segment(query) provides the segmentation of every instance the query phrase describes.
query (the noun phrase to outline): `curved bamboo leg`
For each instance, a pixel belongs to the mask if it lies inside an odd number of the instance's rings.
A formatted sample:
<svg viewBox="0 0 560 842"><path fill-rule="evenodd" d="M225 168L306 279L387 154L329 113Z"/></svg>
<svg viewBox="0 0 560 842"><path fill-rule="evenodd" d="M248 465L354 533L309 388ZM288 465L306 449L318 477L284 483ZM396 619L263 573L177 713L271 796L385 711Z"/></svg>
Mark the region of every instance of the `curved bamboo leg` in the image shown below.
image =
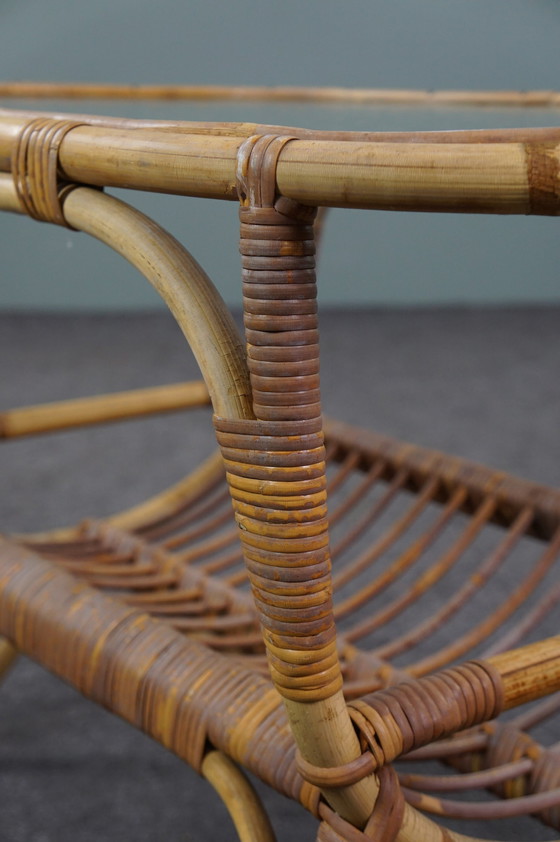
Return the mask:
<svg viewBox="0 0 560 842"><path fill-rule="evenodd" d="M209 752L205 757L202 763L202 773L220 796L230 815L239 836L240 842L276 842L276 838L268 817L258 795L245 775L237 765L226 755L219 751L215 750Z"/></svg>
<svg viewBox="0 0 560 842"><path fill-rule="evenodd" d="M64 202L65 218L75 228L88 233L108 245L139 269L165 300L190 344L202 371L216 413L231 417L251 417L250 391L243 348L231 315L201 267L175 239L142 214L119 200L92 189L80 187L69 193ZM139 506L115 516L114 520L120 527L137 528L144 518L156 518L167 513L184 493L187 497L198 483L221 468L221 457L215 453L192 475L168 491ZM9 176L0 176L0 208L21 213L13 183ZM34 540L63 540L72 538L76 531L72 528L32 536Z"/></svg>
<svg viewBox="0 0 560 842"><path fill-rule="evenodd" d="M93 236L120 254L141 272L166 302L185 336L198 362L209 392L215 412L230 417L252 417L250 388L243 346L232 317L214 286L202 268L178 241L143 214L120 200L90 188L78 187L69 192L64 201L64 216L71 226ZM1 176L0 181L0 205L2 209L21 212L15 189L9 176Z"/></svg>

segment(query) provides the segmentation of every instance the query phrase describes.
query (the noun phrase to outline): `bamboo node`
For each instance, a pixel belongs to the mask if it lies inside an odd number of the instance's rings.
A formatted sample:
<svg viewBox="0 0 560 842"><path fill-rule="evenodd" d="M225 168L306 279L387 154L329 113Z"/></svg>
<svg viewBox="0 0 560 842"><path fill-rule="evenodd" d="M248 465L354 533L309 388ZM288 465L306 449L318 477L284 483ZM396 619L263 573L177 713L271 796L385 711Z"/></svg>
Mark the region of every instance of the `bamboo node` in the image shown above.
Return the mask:
<svg viewBox="0 0 560 842"><path fill-rule="evenodd" d="M538 215L554 215L558 213L557 207L560 194L560 163L557 156L557 148L554 144L536 143L525 143L529 194L530 213Z"/></svg>

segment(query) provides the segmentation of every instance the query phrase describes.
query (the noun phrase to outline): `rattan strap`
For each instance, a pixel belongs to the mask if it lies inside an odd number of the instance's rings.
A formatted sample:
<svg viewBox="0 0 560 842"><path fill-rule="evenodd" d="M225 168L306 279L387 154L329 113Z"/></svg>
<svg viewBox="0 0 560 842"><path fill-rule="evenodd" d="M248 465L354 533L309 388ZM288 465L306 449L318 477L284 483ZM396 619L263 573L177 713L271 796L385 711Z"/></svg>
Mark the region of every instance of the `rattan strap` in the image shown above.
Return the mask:
<svg viewBox="0 0 560 842"><path fill-rule="evenodd" d="M247 567L260 616L272 676L283 697L296 701L317 701L333 695L341 686L332 609L326 504L325 452L323 442L320 398L313 221L317 210L277 196L276 167L281 150L294 138L271 136L252 136L239 147L237 181L240 209L245 329L255 420L215 419L217 437L221 447Z"/></svg>
<svg viewBox="0 0 560 842"><path fill-rule="evenodd" d="M399 783L396 772L390 767L385 767L378 772L379 791L372 814L362 832L345 821L322 801L319 806L319 814L322 820L317 837L317 842L375 842L379 840L386 842L395 842L401 827L405 806L404 798Z"/></svg>
<svg viewBox="0 0 560 842"><path fill-rule="evenodd" d="M296 761L299 772L308 782L321 788L344 787L356 782L397 759L401 755L470 727L495 718L503 708L503 694L501 677L487 661L471 661L462 665L442 671L436 674L393 686L349 703L349 711L365 750L362 755L350 763L338 767L322 768L305 761L298 752Z"/></svg>
<svg viewBox="0 0 560 842"><path fill-rule="evenodd" d="M37 220L54 223L71 229L64 217L62 206L63 198L74 186L60 178L59 169L59 151L62 141L69 131L83 124L79 122L41 118L36 118L27 123L17 137L12 156L12 172L17 194L23 208L28 215Z"/></svg>

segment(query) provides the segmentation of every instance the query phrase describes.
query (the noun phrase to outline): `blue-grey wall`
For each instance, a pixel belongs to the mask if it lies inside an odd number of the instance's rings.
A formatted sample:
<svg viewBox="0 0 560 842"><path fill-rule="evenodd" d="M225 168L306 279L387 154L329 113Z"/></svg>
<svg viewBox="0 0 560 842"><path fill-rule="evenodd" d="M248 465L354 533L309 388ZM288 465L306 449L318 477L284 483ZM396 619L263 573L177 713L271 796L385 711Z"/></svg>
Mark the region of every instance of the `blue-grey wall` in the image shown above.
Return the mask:
<svg viewBox="0 0 560 842"><path fill-rule="evenodd" d="M0 78L143 83L290 84L374 87L549 89L559 86L560 5L557 0L275 0L100 0L86 4L71 0L0 0ZM523 302L560 302L558 223L555 219L397 214L334 211L329 222L320 269L320 286L323 303L361 305ZM6 309L149 309L160 304L145 282L101 246L81 236L11 216L0 220L0 307ZM559 124L560 111L522 110L375 108L137 103L19 103L0 104L182 119L247 120L325 128L420 129ZM204 265L229 302L239 302L235 206L228 204L135 194L131 200L178 236ZM218 243L207 236L209 230L223 232Z"/></svg>

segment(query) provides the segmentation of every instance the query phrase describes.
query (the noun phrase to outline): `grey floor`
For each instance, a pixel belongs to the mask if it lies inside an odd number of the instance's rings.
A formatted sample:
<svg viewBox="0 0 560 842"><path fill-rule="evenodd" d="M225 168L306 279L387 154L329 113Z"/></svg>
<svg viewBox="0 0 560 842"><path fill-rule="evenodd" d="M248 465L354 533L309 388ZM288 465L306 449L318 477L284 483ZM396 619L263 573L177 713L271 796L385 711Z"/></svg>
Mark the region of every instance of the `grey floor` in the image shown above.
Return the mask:
<svg viewBox="0 0 560 842"><path fill-rule="evenodd" d="M514 309L329 312L322 313L322 383L326 411L343 419L431 447L456 453L547 484L559 485L560 473L559 308ZM0 697L0 842L84 842L235 839L220 803L208 786L174 757L109 714L98 709L32 663L21 659L4 683ZM2 444L0 513L3 532L45 528L126 507L178 479L213 445L207 412L199 412ZM196 377L196 367L174 322L164 314L124 316L0 316L1 408L169 382ZM280 840L313 840L315 823L295 806L264 792ZM514 820L501 831L499 827L463 826L463 831L498 839L546 840L556 836L535 823Z"/></svg>

